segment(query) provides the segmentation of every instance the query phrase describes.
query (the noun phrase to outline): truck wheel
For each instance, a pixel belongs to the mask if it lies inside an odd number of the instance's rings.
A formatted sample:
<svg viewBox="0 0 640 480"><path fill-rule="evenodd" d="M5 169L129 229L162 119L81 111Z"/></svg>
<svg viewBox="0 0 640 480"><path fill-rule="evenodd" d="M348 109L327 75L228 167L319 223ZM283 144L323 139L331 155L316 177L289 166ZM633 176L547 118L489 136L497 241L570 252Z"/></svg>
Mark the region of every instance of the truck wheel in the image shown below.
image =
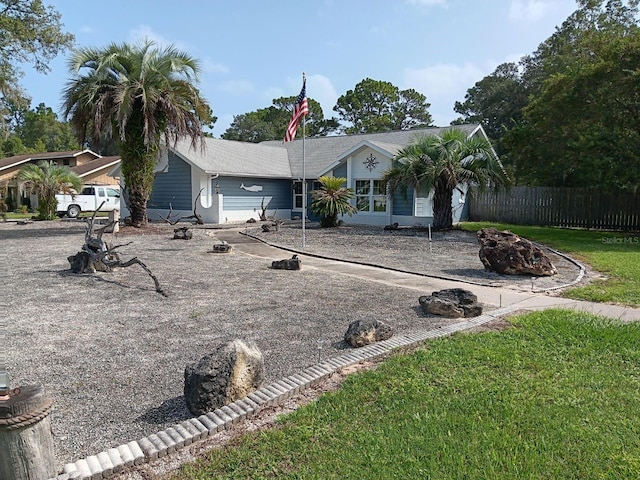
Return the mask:
<svg viewBox="0 0 640 480"><path fill-rule="evenodd" d="M81 211L80 207L77 205L70 205L67 210L67 216L70 218L77 218L79 215Z"/></svg>

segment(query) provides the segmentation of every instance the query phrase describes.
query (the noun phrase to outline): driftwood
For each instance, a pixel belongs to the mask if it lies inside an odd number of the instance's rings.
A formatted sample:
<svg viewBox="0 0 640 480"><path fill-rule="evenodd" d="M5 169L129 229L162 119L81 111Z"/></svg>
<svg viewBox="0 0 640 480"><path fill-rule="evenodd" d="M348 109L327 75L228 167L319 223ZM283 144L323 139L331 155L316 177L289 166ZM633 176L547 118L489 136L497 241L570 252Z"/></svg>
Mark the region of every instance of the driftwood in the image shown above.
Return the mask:
<svg viewBox="0 0 640 480"><path fill-rule="evenodd" d="M265 199L266 198L262 197L261 204L261 210L259 214L259 217L261 221L266 221L267 219L267 209L264 204Z"/></svg>
<svg viewBox="0 0 640 480"><path fill-rule="evenodd" d="M158 214L159 218L172 225L176 225L179 221L185 220L194 219L194 223L200 225L204 224L202 216L197 213L197 204L200 197L202 193L203 189L200 189L199 193L196 198L194 202L193 214L188 216L184 216L176 218L172 218L173 214L172 204L169 202L169 212L166 218Z"/></svg>
<svg viewBox="0 0 640 480"><path fill-rule="evenodd" d="M108 245L102 238L103 233L111 228L115 222L110 222L106 225L94 231L95 217L103 204L101 204L92 216L88 222L85 234L85 242L81 249L77 254L68 257L71 270L75 273L94 273L98 270L107 272L112 271L113 267L120 267L125 268L137 263L151 277L154 282L156 291L164 296L167 296L161 287L157 278L144 263L136 257L126 261L121 261L117 249L123 246L129 245L131 242L114 246Z"/></svg>

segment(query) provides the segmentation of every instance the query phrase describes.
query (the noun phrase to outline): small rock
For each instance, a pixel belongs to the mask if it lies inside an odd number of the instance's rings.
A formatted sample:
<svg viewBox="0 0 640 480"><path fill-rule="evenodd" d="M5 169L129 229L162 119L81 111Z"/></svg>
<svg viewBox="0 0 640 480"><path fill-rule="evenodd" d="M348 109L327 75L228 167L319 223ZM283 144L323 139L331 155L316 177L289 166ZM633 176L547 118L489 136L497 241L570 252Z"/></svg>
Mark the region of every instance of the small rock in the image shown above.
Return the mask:
<svg viewBox="0 0 640 480"><path fill-rule="evenodd" d="M476 295L466 289L454 288L434 292L429 296L420 296L419 302L424 312L449 318L465 317L466 318L478 316L482 314L482 306L478 303Z"/></svg>
<svg viewBox="0 0 640 480"><path fill-rule="evenodd" d="M387 340L393 336L393 329L382 321L369 319L355 321L350 324L346 333L345 334L344 339L351 347L361 347L380 341Z"/></svg>
<svg viewBox="0 0 640 480"><path fill-rule="evenodd" d="M231 252L232 246L228 243L226 241L222 241L222 243L217 243L213 245L213 247L212 252L217 253L227 253Z"/></svg>
<svg viewBox="0 0 640 480"><path fill-rule="evenodd" d="M174 229L174 235L173 239L177 239L188 240L192 239L193 235L193 232L188 228L190 227L179 227L181 228Z"/></svg>
<svg viewBox="0 0 640 480"><path fill-rule="evenodd" d="M293 255L291 259L286 259L278 261L273 261L271 267L273 269L296 270L300 270L301 266L301 260L296 256L298 255Z"/></svg>

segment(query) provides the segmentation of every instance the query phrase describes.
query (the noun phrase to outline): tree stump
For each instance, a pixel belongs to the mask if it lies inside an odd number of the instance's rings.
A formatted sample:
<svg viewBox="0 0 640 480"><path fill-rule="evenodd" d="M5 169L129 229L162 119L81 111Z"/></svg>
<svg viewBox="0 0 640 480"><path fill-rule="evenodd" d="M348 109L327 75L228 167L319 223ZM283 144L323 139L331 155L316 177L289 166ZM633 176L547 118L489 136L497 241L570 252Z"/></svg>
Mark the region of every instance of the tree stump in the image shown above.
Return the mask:
<svg viewBox="0 0 640 480"><path fill-rule="evenodd" d="M37 384L16 389L8 399L0 401L0 479L25 480L45 480L56 476L56 465L50 419L49 415L52 405L52 401L45 393L43 388Z"/></svg>

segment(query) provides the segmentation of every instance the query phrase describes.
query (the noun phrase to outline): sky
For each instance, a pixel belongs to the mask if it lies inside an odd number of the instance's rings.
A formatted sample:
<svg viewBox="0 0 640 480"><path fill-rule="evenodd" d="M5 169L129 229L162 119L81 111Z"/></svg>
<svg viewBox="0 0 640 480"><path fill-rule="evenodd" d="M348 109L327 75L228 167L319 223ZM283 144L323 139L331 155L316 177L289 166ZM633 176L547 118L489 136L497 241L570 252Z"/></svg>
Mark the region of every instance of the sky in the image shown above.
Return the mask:
<svg viewBox="0 0 640 480"><path fill-rule="evenodd" d="M534 51L577 7L574 0L306 0L185 0L181 2L161 0L44 0L61 14L65 31L74 34L77 47L104 47L111 43L135 43L146 38L163 45L172 44L200 61L202 69L198 87L218 118L213 133L217 138L228 128L234 116L271 106L274 98L299 95L304 71L307 78L307 96L319 102L327 118L338 115L332 110L338 98L366 78L389 82L401 89L414 89L426 96L435 125L444 127L459 116L453 109L455 101L463 101L467 90L502 63L517 60ZM32 99L31 108L43 103L60 113L61 93L70 76L66 64L68 51L50 62L51 71L45 75L26 67L22 84Z"/></svg>

